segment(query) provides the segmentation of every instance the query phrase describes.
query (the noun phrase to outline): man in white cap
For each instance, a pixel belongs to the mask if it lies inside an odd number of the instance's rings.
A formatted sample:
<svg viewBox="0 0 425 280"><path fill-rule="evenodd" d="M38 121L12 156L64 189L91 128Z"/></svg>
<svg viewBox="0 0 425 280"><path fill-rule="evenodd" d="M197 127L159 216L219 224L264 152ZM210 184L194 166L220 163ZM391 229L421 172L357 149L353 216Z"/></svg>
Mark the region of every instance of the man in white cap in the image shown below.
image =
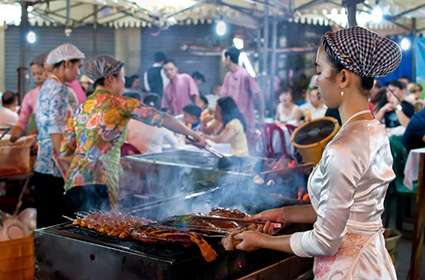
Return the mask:
<svg viewBox="0 0 425 280"><path fill-rule="evenodd" d="M60 146L65 128L67 119L71 116L77 105L76 100L72 97L65 83L75 80L80 71L81 60L86 57L78 48L71 44L62 44L51 51L47 57L46 62L49 66L51 70L49 77L44 83L37 98L36 105L35 119L38 130L37 138L39 147L37 157L34 168L34 181L36 201L38 214L37 221L39 227L43 227L61 222L63 211L63 204L64 183L63 176L56 165L56 155L59 154Z"/></svg>

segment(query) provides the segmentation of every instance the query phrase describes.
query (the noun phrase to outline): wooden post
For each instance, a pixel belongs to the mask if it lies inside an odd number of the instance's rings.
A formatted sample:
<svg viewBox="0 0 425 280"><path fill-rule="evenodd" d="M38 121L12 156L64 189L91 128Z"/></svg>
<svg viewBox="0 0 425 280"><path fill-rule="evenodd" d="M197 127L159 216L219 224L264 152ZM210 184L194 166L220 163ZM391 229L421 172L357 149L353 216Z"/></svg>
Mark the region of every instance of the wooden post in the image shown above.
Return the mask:
<svg viewBox="0 0 425 280"><path fill-rule="evenodd" d="M409 280L416 280L421 279L421 261L424 248L424 240L425 218L425 165L425 153L420 153L418 181L416 197L416 214L415 221L414 234L412 240L412 246L410 266L408 277Z"/></svg>
<svg viewBox="0 0 425 280"><path fill-rule="evenodd" d="M17 87L18 93L18 102L20 105L26 92L27 82L25 71L27 63L27 52L28 44L26 38L27 32L29 31L28 12L27 10L28 4L26 1L21 1L21 22L19 28L19 40L20 44L19 47L20 61L20 65L17 71L18 78L17 79L18 83Z"/></svg>
<svg viewBox="0 0 425 280"><path fill-rule="evenodd" d="M412 66L412 79L411 77L412 82L416 83L416 60L416 52L417 34L417 23L416 18L412 18L412 43L411 48L412 56L411 60Z"/></svg>

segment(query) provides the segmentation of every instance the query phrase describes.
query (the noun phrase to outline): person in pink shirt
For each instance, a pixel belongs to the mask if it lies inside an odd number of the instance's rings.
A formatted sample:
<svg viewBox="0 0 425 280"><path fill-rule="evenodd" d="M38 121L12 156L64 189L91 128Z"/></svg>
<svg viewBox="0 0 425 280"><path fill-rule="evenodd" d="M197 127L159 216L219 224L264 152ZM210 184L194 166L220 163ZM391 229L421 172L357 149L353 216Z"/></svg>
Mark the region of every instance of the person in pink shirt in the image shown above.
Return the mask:
<svg viewBox="0 0 425 280"><path fill-rule="evenodd" d="M164 95L162 101L162 107L166 109L170 114L175 115L179 115L183 113L183 107L190 104L200 104L198 87L193 79L190 75L183 73L178 73L178 69L174 61L168 59L164 64L164 70L165 74L170 81L164 90Z"/></svg>
<svg viewBox="0 0 425 280"><path fill-rule="evenodd" d="M36 103L36 99L40 90L40 89L47 77L47 72L44 66L46 55L45 54L37 56L33 59L30 65L31 69L31 73L35 84L35 88L29 91L24 97L21 107L20 111L19 118L14 128L12 129L11 134L10 141L13 142L17 141L22 135L25 130L30 134L35 132L36 128L32 117L33 117L34 108Z"/></svg>
<svg viewBox="0 0 425 280"><path fill-rule="evenodd" d="M225 76L220 95L223 96L231 96L235 101L238 107L247 120L248 126L248 131L252 131L255 127L255 99L257 99L258 109L261 120L264 114L264 99L261 93L261 90L255 78L250 75L243 67L239 66L239 58L240 52L236 47L231 47L226 50L224 54L224 64L228 71Z"/></svg>
<svg viewBox="0 0 425 280"><path fill-rule="evenodd" d="M86 94L80 83L77 79L76 79L71 82L67 83L68 88L70 88L71 89L73 94L76 98L78 105L83 104L87 98Z"/></svg>

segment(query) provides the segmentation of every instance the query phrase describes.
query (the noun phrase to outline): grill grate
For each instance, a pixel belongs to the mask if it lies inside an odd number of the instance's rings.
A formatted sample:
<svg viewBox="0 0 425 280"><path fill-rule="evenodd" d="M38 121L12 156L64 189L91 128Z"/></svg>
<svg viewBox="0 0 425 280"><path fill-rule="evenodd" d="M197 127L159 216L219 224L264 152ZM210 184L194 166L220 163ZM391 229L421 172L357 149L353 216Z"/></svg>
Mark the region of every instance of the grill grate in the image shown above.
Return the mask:
<svg viewBox="0 0 425 280"><path fill-rule="evenodd" d="M202 259L199 249L195 246L184 246L176 242L162 242L158 241L146 242L128 240L124 240L102 234L95 231L70 224L64 224L57 228L56 232L61 235L83 240L98 244L122 250L126 250L138 254L151 257L152 258L166 260L174 263L180 260L184 260L196 258ZM223 250L219 244L220 239L216 237L204 237L209 244L218 252Z"/></svg>

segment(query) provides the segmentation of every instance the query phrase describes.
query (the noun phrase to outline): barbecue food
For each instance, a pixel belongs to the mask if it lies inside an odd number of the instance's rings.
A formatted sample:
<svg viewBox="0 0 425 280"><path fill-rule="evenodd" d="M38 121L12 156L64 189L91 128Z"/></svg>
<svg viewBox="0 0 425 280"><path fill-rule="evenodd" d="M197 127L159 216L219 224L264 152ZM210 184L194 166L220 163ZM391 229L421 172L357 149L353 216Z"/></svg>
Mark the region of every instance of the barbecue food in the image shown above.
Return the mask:
<svg viewBox="0 0 425 280"><path fill-rule="evenodd" d="M250 216L242 211L236 209L214 208L209 213L205 214L202 213L185 215L174 216L167 219L161 222L161 224L173 227L182 228L201 233L205 235L219 235L226 234L235 229L242 228L252 228L251 225L245 222L242 223L236 220L241 219ZM231 220L220 220L220 218L228 218ZM237 221L231 221L232 217ZM253 224L254 229L257 227Z"/></svg>
<svg viewBox="0 0 425 280"><path fill-rule="evenodd" d="M216 216L230 218L244 218L249 217L249 215L237 209L218 208L213 208L208 214L208 216Z"/></svg>
<svg viewBox="0 0 425 280"><path fill-rule="evenodd" d="M207 262L211 262L215 260L218 256L214 249L198 234L193 232L186 232L170 229L165 229L157 228L150 226L142 226L137 228L132 231L131 236L134 240L144 241L147 239L162 241L167 242L174 242L179 243L183 245L189 246L194 243L198 246L202 255Z"/></svg>
<svg viewBox="0 0 425 280"><path fill-rule="evenodd" d="M96 212L80 218L76 218L72 224L87 228L95 230L98 232L123 239L129 237L132 230L135 226L145 225L153 223L153 221L146 219L137 218L125 215L118 212L114 212L110 211L112 212L104 213Z"/></svg>
<svg viewBox="0 0 425 280"><path fill-rule="evenodd" d="M176 230L168 228L155 224L151 220L133 217L114 212L102 213L99 212L90 214L84 217L78 218L73 221L73 224L82 227L94 230L98 232L122 239L130 239L145 242L153 243L157 242L172 243L178 243L187 246L194 244L196 244L200 250L202 255L207 262L210 262L216 259L217 254L213 248L200 236L196 233Z"/></svg>

